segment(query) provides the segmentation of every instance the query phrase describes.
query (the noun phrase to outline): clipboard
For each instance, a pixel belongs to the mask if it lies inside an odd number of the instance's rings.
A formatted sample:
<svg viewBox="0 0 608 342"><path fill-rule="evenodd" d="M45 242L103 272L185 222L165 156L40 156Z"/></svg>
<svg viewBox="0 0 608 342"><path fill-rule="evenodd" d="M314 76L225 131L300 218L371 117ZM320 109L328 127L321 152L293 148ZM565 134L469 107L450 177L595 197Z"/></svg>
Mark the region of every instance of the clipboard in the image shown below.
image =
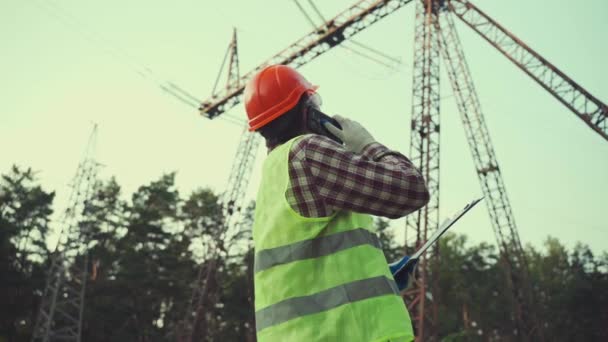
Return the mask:
<svg viewBox="0 0 608 342"><path fill-rule="evenodd" d="M396 279L402 271L407 269L413 266L413 264L417 263L419 259L428 249L431 246L456 222L466 213L485 197L481 197L481 198L474 200L465 206L465 207L450 218L446 219L440 226L415 253L411 256L409 260L405 263L393 274Z"/></svg>

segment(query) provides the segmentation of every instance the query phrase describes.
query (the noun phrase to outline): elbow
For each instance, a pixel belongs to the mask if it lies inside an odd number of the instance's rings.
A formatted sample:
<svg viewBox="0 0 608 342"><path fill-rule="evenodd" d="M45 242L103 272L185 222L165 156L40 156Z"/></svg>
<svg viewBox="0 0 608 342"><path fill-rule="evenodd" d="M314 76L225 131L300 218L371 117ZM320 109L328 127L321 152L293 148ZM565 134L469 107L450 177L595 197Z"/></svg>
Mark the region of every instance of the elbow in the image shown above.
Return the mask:
<svg viewBox="0 0 608 342"><path fill-rule="evenodd" d="M414 211L418 210L422 208L428 204L430 200L430 193L428 189L426 184L422 178L419 182L418 187L417 196L419 200L419 202L415 210Z"/></svg>
<svg viewBox="0 0 608 342"><path fill-rule="evenodd" d="M424 207L429 203L430 199L430 193L424 181L422 180L417 180L419 181L410 183L412 186L404 192L408 194L408 196L404 196L398 204L399 210L391 215L390 219L396 219L401 218L419 210Z"/></svg>
<svg viewBox="0 0 608 342"><path fill-rule="evenodd" d="M430 200L430 193L424 182L422 182L422 188L423 190L421 194L421 205L415 210L418 210L422 208L428 204Z"/></svg>

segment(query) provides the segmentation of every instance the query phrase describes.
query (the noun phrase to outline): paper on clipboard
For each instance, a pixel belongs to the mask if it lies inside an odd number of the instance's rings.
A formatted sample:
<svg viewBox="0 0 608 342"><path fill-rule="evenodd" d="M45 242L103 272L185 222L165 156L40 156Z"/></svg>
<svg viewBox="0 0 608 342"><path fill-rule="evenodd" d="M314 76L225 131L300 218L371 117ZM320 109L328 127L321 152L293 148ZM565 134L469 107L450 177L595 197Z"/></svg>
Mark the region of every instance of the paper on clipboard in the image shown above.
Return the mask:
<svg viewBox="0 0 608 342"><path fill-rule="evenodd" d="M397 277L402 270L406 269L414 263L416 263L423 253L441 237L447 230L467 212L485 197L481 197L481 198L474 200L470 203L466 205L463 209L458 212L451 218L445 220L440 226L427 240L422 247L417 250L404 265L395 272L394 276Z"/></svg>

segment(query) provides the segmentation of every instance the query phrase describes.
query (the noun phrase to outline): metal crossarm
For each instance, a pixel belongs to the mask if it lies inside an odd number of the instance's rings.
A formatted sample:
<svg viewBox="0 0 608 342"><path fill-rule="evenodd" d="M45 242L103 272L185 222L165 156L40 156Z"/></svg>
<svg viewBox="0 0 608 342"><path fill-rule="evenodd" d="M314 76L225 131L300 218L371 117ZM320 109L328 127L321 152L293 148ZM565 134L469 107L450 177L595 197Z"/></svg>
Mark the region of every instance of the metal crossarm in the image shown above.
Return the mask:
<svg viewBox="0 0 608 342"><path fill-rule="evenodd" d="M467 0L451 0L447 3L451 11L504 55L573 112L590 127L608 141L608 106L592 95L581 86L523 42L523 41L507 30Z"/></svg>
<svg viewBox="0 0 608 342"><path fill-rule="evenodd" d="M230 87L203 102L199 109L201 114L209 118L213 118L223 113L236 105L240 102L245 85L257 72L269 65L282 64L297 68L309 62L349 38L377 22L381 19L411 2L413 0L362 0L336 16L314 30L310 33L262 63L254 69L240 77L236 87Z"/></svg>

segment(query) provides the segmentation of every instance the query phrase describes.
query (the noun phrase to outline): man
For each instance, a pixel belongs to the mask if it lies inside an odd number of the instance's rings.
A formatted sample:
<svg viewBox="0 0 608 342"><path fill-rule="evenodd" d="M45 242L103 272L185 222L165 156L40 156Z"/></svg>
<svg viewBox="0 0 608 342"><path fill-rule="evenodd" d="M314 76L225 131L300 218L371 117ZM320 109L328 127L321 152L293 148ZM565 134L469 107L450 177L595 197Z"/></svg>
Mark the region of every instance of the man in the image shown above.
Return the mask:
<svg viewBox="0 0 608 342"><path fill-rule="evenodd" d="M244 99L251 131L258 131L266 140L269 153L263 167L263 174L257 200L253 233L255 249L255 300L257 341L410 341L414 339L410 319L375 234L371 215L393 218L402 217L424 206L429 201L429 194L422 176L407 158L375 141L371 134L357 122L335 115L342 130L325 122L325 127L344 142L343 146L325 135L311 134L307 121L310 107L319 108L320 100L313 85L295 70L283 65L272 65L257 73L245 88Z"/></svg>

